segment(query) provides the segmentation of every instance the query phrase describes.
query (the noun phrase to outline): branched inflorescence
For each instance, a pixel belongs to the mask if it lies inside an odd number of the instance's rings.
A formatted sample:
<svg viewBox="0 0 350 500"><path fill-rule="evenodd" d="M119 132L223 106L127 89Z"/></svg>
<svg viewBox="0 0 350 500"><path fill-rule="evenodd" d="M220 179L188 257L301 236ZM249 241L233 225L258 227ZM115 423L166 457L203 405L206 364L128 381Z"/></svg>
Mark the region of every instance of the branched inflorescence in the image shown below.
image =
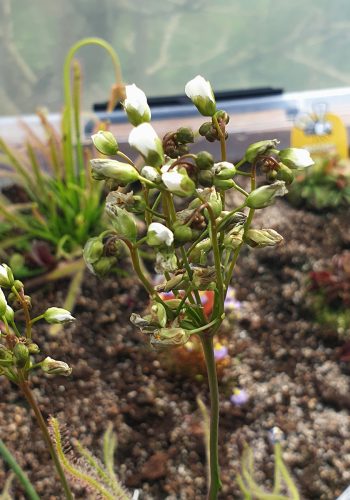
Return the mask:
<svg viewBox="0 0 350 500"><path fill-rule="evenodd" d="M168 133L161 139L150 124L151 114L145 94L134 85L126 85L122 104L133 127L129 136L129 144L144 157L144 166L140 169L120 149L117 141L111 132L100 131L92 137L95 147L103 156L91 161L92 175L96 180L104 180L110 192L107 198L106 211L110 218L113 228L88 241L84 253L88 267L97 274L106 274L115 264L122 247L128 249L135 271L149 295L149 306L146 315L132 314L130 321L149 337L150 345L157 349L184 345L194 335L198 335L202 343L207 366L211 396L211 482L209 498L215 498L220 485L217 454L218 394L212 338L224 319L224 301L240 251L245 244L254 247L275 246L283 237L271 228L252 228L254 212L272 204L277 196L283 196L287 191L286 186L293 181L295 170L310 166L313 162L308 152L297 148L277 149L278 140L266 140L250 145L243 158L235 164L228 160L226 147L228 115L224 110L217 110L215 97L210 83L199 75L186 84L185 92L202 115L210 118L198 130L209 142L220 141L221 157L217 162L207 150L192 155L189 147L197 135L187 126ZM156 285L145 270L140 256L146 254L153 259L155 272L161 276L161 283ZM199 291L214 291L214 305L209 318L204 311ZM241 203L233 209L227 210L226 203L230 191L236 191L241 198ZM257 171L265 173L268 181L257 187ZM249 177L249 186L242 185L237 179ZM162 297L163 292L172 293L172 299L164 301Z"/></svg>

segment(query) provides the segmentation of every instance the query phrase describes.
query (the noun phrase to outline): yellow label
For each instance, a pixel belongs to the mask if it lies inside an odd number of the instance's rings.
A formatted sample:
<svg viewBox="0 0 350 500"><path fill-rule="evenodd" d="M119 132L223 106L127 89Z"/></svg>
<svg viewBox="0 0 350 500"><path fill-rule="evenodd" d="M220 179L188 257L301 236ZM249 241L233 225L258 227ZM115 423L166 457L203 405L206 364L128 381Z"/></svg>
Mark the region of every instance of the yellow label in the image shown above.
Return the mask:
<svg viewBox="0 0 350 500"><path fill-rule="evenodd" d="M323 118L323 122L318 124L316 115L309 115L310 120L307 127L303 128L293 126L291 133L291 147L302 148L309 150L310 154L315 155L328 153L333 155L336 154L342 159L348 159L348 148L347 131L345 126L341 119L336 115L330 113L326 113ZM318 131L322 133L317 134Z"/></svg>

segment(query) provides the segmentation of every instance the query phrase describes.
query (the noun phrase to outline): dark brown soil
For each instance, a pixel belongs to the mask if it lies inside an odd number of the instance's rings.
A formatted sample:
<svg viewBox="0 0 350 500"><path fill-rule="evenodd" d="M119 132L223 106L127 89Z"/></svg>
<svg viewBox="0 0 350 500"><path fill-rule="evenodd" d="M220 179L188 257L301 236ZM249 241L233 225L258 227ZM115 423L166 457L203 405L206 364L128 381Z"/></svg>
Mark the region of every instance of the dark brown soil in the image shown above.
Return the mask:
<svg viewBox="0 0 350 500"><path fill-rule="evenodd" d="M284 457L304 499L333 500L350 484L350 365L339 362L338 349L341 343L336 334L315 324L304 306L304 281L315 260L328 258L350 246L348 213L319 215L293 209L282 201L258 215L255 226L275 228L285 237L285 243L275 249L245 250L239 264L233 285L242 304L238 319L226 322L221 334L228 342L230 358L221 378L220 458L223 484L221 499L238 499L242 497L234 483L239 467L239 455L246 440L252 448L256 459L257 481L268 488L274 466L267 431L277 424L287 436L283 444ZM146 307L146 296L133 277L101 281L87 274L75 313L77 321L55 337L50 336L44 324L37 329L36 338L44 354L66 361L74 368L70 378L32 377L32 386L46 418L51 414L65 422L68 432L101 457L101 437L110 421L118 435L116 470L129 491L140 490L140 499L205 499L206 483L205 451L201 419L196 402L197 394L208 404L206 380L181 375L181 368L175 372L167 367L164 355L151 351L143 338L129 322L130 312ZM30 411L17 389L1 378L0 428L1 436L31 478L41 498L47 500L63 498L54 470ZM62 305L64 287L62 283L33 293L34 306L39 312L45 305ZM249 393L250 401L241 408L233 406L229 399L233 386L240 386ZM88 498L88 493L77 487L76 498ZM7 477L6 468L2 467L0 483ZM24 498L18 487L15 499Z"/></svg>

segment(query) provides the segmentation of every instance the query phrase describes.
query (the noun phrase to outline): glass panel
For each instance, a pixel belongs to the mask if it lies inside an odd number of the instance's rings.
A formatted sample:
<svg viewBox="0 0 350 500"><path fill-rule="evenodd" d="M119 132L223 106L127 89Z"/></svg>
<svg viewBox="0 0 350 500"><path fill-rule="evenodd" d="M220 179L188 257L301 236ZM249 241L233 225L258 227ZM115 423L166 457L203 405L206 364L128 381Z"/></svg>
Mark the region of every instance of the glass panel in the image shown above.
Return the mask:
<svg viewBox="0 0 350 500"><path fill-rule="evenodd" d="M149 95L183 94L184 83L199 72L210 79L216 90L239 89L266 86L281 87L288 91L348 86L350 82L350 61L348 56L350 19L350 2L346 0L281 1L265 0L190 0L84 0L49 2L45 0L2 0L0 7L0 28L2 35L0 50L0 72L3 81L0 90L0 114L33 113L37 107L45 105L52 111L59 111L62 104L62 67L65 55L70 45L85 36L100 36L109 41L119 52L126 82L135 82ZM93 102L105 101L113 75L109 59L100 48L83 48L79 54L84 74L84 109L90 109Z"/></svg>

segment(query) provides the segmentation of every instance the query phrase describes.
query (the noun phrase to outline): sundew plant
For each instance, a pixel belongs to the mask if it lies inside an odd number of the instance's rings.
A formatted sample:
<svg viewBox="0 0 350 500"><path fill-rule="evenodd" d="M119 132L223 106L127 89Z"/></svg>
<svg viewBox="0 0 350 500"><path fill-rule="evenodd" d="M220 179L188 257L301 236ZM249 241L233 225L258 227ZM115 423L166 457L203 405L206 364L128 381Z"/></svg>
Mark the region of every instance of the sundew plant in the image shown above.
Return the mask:
<svg viewBox="0 0 350 500"><path fill-rule="evenodd" d="M144 315L132 314L131 321L147 337L153 349L165 349L183 345L195 335L199 337L203 350L207 369L211 401L209 450L210 474L208 499L216 499L221 486L220 477L218 443L219 417L219 396L213 340L225 316L224 302L240 253L244 246L257 247L275 246L283 239L273 228L253 228L254 212L273 204L276 198L287 193L286 186L293 181L295 171L313 165L308 151L292 148L278 150L278 140L266 140L250 145L243 158L235 165L229 161L226 147L228 115L224 110L218 110L211 85L201 75L186 83L185 92L206 120L199 129L199 134L211 142L220 141L221 157L216 161L208 151L192 154L189 147L194 141L195 133L189 128L182 127L168 133L161 139L150 124L151 114L145 94L135 85L126 85L122 104L132 125L128 143L144 157L144 166L138 169L131 159L122 153L114 136L109 132L100 131L92 137L96 149L106 157L91 160L92 177L105 182L110 190L105 207L114 228L88 240L83 254L89 268L96 272L101 268L107 270L111 259L124 247L128 249L135 272L148 294L149 303ZM145 271L140 257L141 251L153 259L154 271L161 276L161 283L156 285ZM215 296L213 309L209 317L204 311L199 291L213 290ZM241 201L235 208L228 210L226 204L233 191L238 192ZM266 173L266 180L258 186L257 173ZM172 300L163 301L162 292L173 292ZM122 162L110 157L118 155L123 158Z"/></svg>

